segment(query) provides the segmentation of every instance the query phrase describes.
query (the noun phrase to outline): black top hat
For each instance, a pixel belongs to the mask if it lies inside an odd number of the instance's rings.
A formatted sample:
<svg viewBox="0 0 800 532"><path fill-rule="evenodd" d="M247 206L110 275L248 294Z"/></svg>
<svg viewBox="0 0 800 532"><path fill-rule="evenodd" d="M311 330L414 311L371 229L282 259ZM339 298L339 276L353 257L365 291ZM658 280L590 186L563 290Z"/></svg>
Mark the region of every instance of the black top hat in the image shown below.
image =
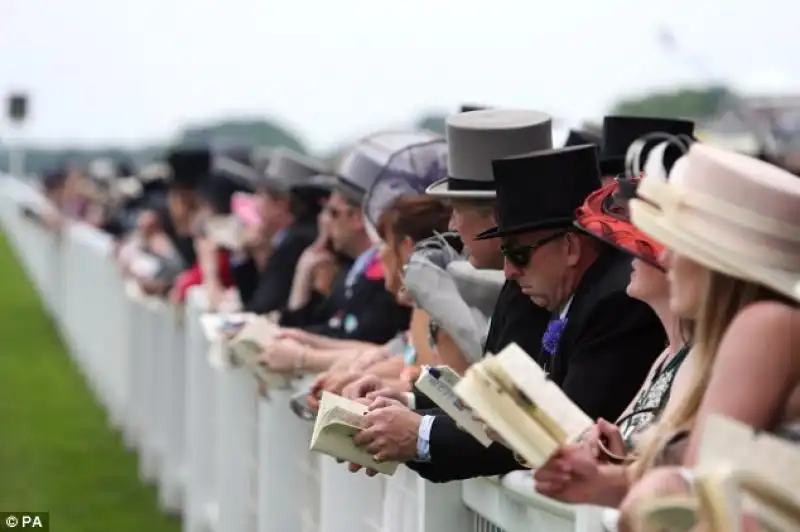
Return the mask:
<svg viewBox="0 0 800 532"><path fill-rule="evenodd" d="M220 172L214 172L201 181L196 188L198 196L208 202L216 214L230 214L231 210L231 198L237 192L252 192L252 188L240 180L228 174Z"/></svg>
<svg viewBox="0 0 800 532"><path fill-rule="evenodd" d="M585 130L581 130L571 129L565 142L564 147L567 147L583 145L590 145L601 146L601 137Z"/></svg>
<svg viewBox="0 0 800 532"><path fill-rule="evenodd" d="M459 113L464 113L468 112L486 110L490 107L481 105L473 104L462 104L459 109Z"/></svg>
<svg viewBox="0 0 800 532"><path fill-rule="evenodd" d="M188 188L196 188L209 174L211 170L212 158L209 148L188 148L172 150L167 156L167 162L171 169L171 185Z"/></svg>
<svg viewBox="0 0 800 532"><path fill-rule="evenodd" d="M598 164L597 147L590 145L577 146L536 152L498 160L492 163L497 192L498 216L498 226L479 235L477 239L498 238L542 229L569 228L573 226L576 210L590 194L601 186Z"/></svg>
<svg viewBox="0 0 800 532"><path fill-rule="evenodd" d="M606 116L603 122L602 145L600 152L600 168L602 176L614 176L624 173L626 152L633 142L644 135L657 132L675 135L685 135L692 137L694 133L694 122L687 120L645 117L623 116Z"/></svg>

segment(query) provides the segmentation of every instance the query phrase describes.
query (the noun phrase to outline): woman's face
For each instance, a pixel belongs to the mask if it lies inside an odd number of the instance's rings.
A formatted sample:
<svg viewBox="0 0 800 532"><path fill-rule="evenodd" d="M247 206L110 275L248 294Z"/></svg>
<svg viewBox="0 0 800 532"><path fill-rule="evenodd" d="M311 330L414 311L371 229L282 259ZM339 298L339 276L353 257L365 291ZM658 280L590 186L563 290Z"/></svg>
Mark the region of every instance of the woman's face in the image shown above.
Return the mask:
<svg viewBox="0 0 800 532"><path fill-rule="evenodd" d="M668 278L670 290L670 309L679 317L695 319L706 291L708 276L708 270L692 260L673 251L668 251L666 257L666 263L668 267Z"/></svg>
<svg viewBox="0 0 800 532"><path fill-rule="evenodd" d="M381 243L379 250L379 256L384 268L384 279L386 290L396 296L402 295L403 289L403 284L402 279L403 275L402 270L409 258L413 249L413 243L407 238L397 243L393 235L390 234L386 236L387 241Z"/></svg>
<svg viewBox="0 0 800 532"><path fill-rule="evenodd" d="M634 298L649 304L657 303L661 301L668 302L670 295L670 289L667 274L641 259L635 258L632 263L632 269L630 281L627 287L627 294Z"/></svg>

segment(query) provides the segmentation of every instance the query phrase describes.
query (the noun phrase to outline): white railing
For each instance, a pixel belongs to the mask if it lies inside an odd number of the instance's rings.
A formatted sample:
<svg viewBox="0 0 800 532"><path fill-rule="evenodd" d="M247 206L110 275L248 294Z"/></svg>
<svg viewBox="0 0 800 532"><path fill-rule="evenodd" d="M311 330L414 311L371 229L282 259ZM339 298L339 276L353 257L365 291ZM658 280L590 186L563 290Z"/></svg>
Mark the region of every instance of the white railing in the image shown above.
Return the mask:
<svg viewBox="0 0 800 532"><path fill-rule="evenodd" d="M601 531L598 508L566 505L535 495L529 479L523 483L485 479L439 485L426 482L402 467L390 480L351 474L334 460L307 452L311 425L295 416L288 406L291 391L272 391L267 399L260 398L254 379L243 369L225 365L216 345L208 345L198 320L205 307L203 289L192 289L185 309L177 310L158 300L130 297L111 257L113 244L109 237L91 227L75 224L56 236L22 216L20 206L44 202L35 189L15 179L0 176L0 223L43 301L61 331L74 360L109 415L109 424L121 431L128 446L138 452L140 480L158 485L159 503L163 511L182 515L184 532L463 532L518 532L534 530L592 532Z"/></svg>

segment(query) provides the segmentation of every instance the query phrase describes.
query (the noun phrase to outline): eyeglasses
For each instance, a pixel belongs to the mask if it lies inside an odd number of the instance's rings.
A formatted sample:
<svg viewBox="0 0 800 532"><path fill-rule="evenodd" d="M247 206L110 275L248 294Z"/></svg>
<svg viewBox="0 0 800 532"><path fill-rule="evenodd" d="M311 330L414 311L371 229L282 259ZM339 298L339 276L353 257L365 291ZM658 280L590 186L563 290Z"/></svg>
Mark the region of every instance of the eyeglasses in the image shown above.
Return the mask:
<svg viewBox="0 0 800 532"><path fill-rule="evenodd" d="M510 246L501 246L500 251L503 257L511 264L519 268L523 268L527 266L530 261L531 257L536 250L553 241L564 236L571 231L566 230L558 232L530 245Z"/></svg>

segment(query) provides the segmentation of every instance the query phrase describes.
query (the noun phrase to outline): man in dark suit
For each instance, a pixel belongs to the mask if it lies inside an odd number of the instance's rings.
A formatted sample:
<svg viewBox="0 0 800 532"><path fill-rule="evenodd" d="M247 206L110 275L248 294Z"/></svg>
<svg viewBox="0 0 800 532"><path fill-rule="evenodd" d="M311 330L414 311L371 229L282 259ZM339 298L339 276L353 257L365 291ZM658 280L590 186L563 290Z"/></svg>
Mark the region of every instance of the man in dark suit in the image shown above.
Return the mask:
<svg viewBox="0 0 800 532"><path fill-rule="evenodd" d="M303 251L314 242L317 234L316 219L318 209L296 198L291 187L307 182L317 175L326 173L328 169L322 162L285 148L275 148L268 166L258 185L258 195L262 213L263 230L269 241L270 248L268 260L260 272L252 256L236 257L232 271L245 311L260 314L266 314L282 309L288 300L294 276L295 267ZM257 274L257 283L252 282Z"/></svg>
<svg viewBox="0 0 800 532"><path fill-rule="evenodd" d="M644 304L628 297L625 291L630 275L630 259L618 251L573 230L573 213L586 196L599 186L600 177L596 149L591 146L578 146L557 150L548 150L496 161L492 165L497 188L499 227L480 235L479 239L502 238L506 277L516 281L525 295L553 315L538 352L530 353L576 404L594 418L617 419L643 382L652 363L664 346L665 334L655 314ZM407 464L427 479L439 482L504 473L521 468L509 450L497 444L485 449L451 424L434 423L427 432L420 421L415 446L418 459ZM383 419L406 418L395 406L369 415L365 424L378 426ZM366 429L361 442L383 459L394 458L391 454L381 455L385 450L370 444L377 436ZM408 445L398 445L388 452L408 459Z"/></svg>
<svg viewBox="0 0 800 532"><path fill-rule="evenodd" d="M383 344L408 327L410 310L396 302L394 296L385 290L383 271L377 255L377 249L369 235L363 206L367 193L386 166L387 160L375 160L376 154L386 150L365 149L371 146L368 138L357 145L343 160L338 170L334 188L326 207L329 231L329 240L332 250L352 260L352 265L342 271L333 284L332 294L323 300L307 300L304 305L290 305L282 312L281 325L288 327L299 327L318 336Z"/></svg>

